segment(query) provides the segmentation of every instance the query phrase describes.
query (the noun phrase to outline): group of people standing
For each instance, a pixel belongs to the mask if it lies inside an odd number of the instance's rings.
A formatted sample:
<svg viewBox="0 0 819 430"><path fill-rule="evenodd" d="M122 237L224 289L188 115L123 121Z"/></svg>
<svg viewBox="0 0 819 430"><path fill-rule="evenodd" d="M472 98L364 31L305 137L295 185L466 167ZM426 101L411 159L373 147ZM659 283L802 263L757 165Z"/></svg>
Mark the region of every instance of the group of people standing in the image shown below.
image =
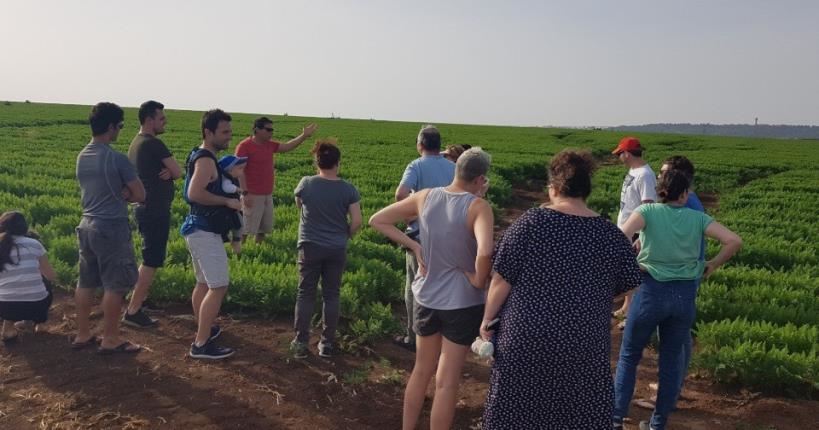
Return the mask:
<svg viewBox="0 0 819 430"><path fill-rule="evenodd" d="M726 262L742 245L739 237L704 213L692 189L694 167L687 158L678 156L665 160L658 178L642 159L642 147L636 138L624 138L613 152L629 169L622 186L620 214L616 225L586 206L596 165L588 151L563 150L549 162L548 202L523 214L494 244L492 209L484 197L489 187L490 155L478 147L450 146L443 152L438 128L424 125L415 142L420 156L407 165L395 193L396 202L372 215L368 225L406 249L406 333L394 341L417 354L404 396L403 428L416 428L429 382L435 375L431 428L448 428L453 420L462 370L471 343L477 336L494 343L495 351L482 428L621 428L634 390L635 369L653 332L659 332L659 390L653 419L640 428L663 429L682 387L691 352L696 293L700 281ZM164 264L175 181L183 176L181 167L158 136L165 131L164 105L150 100L139 108L140 130L125 156L111 148L124 125L124 110L112 103L95 104L89 116L93 140L78 154L76 174L82 193L82 217L78 229L80 277L75 291L77 332L70 346L76 350L95 345L101 354L137 353L142 347L119 337L119 321L141 328L157 324L142 308L156 272ZM235 350L215 343L222 329L214 323L229 285L227 240L237 253L248 235L260 243L273 226L274 154L295 149L318 129L314 123L286 144L272 140L273 122L264 116L253 122L253 134L238 145L234 155L216 158L232 141L231 116L217 108L204 113L201 124L202 143L186 156L183 197L191 208L180 229L190 251L196 281L191 300L198 327L189 351L192 358L219 359L233 355ZM323 358L335 356L341 280L346 261L346 245L362 224L359 192L339 175L341 152L334 141L320 138L311 150L318 174L302 178L293 193L300 213L298 244L299 284L291 349L297 359L309 355L309 333L319 279L322 285L324 327L317 351ZM56 279L42 245L29 235L24 216L11 211L0 216L0 307L4 342L16 339L15 321L45 322L52 295L41 278ZM614 380L609 367L611 307L614 298L638 287L638 291L618 314L625 314L624 335ZM89 320L94 290L102 288L103 332L100 338L92 334ZM128 203L136 203L134 213L142 240L142 263L137 269L128 218ZM722 244L718 255L706 261L703 237L715 238ZM134 289L124 314L124 296Z"/></svg>
<svg viewBox="0 0 819 430"><path fill-rule="evenodd" d="M659 332L659 390L652 420L640 423L641 430L663 430L682 387L690 358L696 294L700 281L726 262L741 246L741 238L705 214L692 189L694 170L691 161L679 155L665 160L657 177L642 157L643 148L637 138L625 137L612 152L629 168L621 189L621 208L616 225L586 206L596 165L589 152L565 150L555 155L549 164L548 202L525 213L507 229L493 249L491 211L483 198L488 186L489 156L478 147L464 151L451 167L440 153L440 135L426 127L417 138L420 157L409 164L396 191L397 202L373 215L369 225L407 249L407 334L395 339L397 344L416 351L416 361L405 391L403 429L416 428L429 380L435 375L435 391L431 414L431 428L449 428L453 421L461 370L472 339L477 335L494 344L494 359L482 425L484 429L548 428L622 429L634 389L636 367L653 332ZM623 308L627 315L615 379L610 370L611 308L614 298L639 287L632 301ZM716 257L705 261L705 236L718 240L722 246ZM405 233L394 227L403 222L409 223Z"/></svg>

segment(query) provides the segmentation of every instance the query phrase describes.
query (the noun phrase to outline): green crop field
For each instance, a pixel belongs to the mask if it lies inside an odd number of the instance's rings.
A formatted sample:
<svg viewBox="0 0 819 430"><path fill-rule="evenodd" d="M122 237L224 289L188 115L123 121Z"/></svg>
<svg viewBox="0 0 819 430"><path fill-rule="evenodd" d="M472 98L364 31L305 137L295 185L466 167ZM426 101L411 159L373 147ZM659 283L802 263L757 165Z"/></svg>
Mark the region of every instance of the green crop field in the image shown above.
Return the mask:
<svg viewBox="0 0 819 430"><path fill-rule="evenodd" d="M640 134L648 160L656 171L661 160L671 155L686 155L697 165L696 191L718 196L718 206L708 211L744 238L744 249L730 262L701 285L698 302L697 349L694 365L721 382L808 397L819 390L819 173L819 142ZM80 218L79 189L74 179L75 156L89 140L86 106L9 103L0 105L0 210L21 209L39 232L65 287L71 287L77 276L77 248L74 230ZM512 186L531 178L544 179L546 163L552 154L566 147L590 149L601 161L590 202L592 208L615 217L624 168L607 155L622 134L602 131L454 125L438 124L445 143L479 145L494 155L489 198L499 210L509 203ZM277 158L276 228L263 245L247 244L241 258L230 257L231 284L227 306L251 309L271 315L291 315L295 301L297 283L296 248L298 217L291 193L301 176L314 173L307 144ZM297 135L305 123L314 121L321 125L316 136L337 136L342 152L341 174L360 189L365 219L389 202L405 165L417 155L414 142L420 123L288 117L276 117L276 138L284 141ZM364 342L397 330L391 307L402 300L404 254L366 226L350 244L349 261L341 294L342 312L349 322L345 328L349 342ZM174 228L169 242L167 267L161 270L150 294L156 300L186 302L194 282L184 242ZM201 141L199 126L201 112L168 111L168 128L162 138L180 162ZM126 109L126 126L114 148L124 153L138 126L135 109ZM233 120L234 145L249 133L254 115L238 113ZM187 210L179 192L173 206L173 226L178 227ZM715 254L715 244L709 243L709 255Z"/></svg>

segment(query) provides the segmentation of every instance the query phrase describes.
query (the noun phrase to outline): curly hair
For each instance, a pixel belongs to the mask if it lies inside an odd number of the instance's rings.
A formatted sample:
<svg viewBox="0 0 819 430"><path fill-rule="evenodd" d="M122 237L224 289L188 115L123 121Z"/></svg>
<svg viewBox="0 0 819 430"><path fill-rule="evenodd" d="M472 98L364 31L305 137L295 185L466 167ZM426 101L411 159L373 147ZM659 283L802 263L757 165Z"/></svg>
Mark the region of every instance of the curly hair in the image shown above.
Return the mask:
<svg viewBox="0 0 819 430"><path fill-rule="evenodd" d="M552 159L548 169L549 183L557 194L562 196L586 199L591 194L591 179L597 166L591 154L587 151L582 151L566 149L556 154Z"/></svg>

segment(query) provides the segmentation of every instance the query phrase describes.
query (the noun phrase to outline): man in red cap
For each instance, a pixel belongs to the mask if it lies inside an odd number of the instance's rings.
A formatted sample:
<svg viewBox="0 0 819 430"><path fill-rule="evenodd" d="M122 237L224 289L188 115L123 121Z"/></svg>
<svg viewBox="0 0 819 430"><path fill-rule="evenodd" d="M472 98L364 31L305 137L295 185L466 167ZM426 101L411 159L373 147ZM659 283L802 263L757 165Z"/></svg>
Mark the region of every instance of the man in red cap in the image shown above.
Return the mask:
<svg viewBox="0 0 819 430"><path fill-rule="evenodd" d="M657 200L656 189L656 176L652 169L642 158L643 149L638 139L634 137L624 137L613 151L629 170L625 176L621 191L620 208L617 221L618 228L622 226L636 208L645 203L651 203ZM614 313L616 317L625 317L631 298L631 293L625 296L622 308ZM618 328L622 329L625 325L621 323Z"/></svg>

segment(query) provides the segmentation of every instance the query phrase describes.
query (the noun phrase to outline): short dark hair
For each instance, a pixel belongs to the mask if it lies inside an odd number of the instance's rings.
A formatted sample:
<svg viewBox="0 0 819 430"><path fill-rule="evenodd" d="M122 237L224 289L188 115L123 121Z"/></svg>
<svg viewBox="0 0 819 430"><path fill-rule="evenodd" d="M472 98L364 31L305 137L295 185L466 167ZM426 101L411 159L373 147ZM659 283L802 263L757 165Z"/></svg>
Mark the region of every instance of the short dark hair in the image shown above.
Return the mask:
<svg viewBox="0 0 819 430"><path fill-rule="evenodd" d="M417 143L421 145L424 149L432 151L440 151L441 145L441 138L439 130L435 126L431 125L425 125L420 131L417 138Z"/></svg>
<svg viewBox="0 0 819 430"><path fill-rule="evenodd" d="M204 113L201 121L202 137L205 138L205 129L209 130L214 134L220 122L225 121L229 122L233 120L230 115L220 109L213 109Z"/></svg>
<svg viewBox="0 0 819 430"><path fill-rule="evenodd" d="M255 130L261 129L265 127L265 126L269 124L273 124L272 120L264 116L257 118L253 123L254 132L255 134Z"/></svg>
<svg viewBox="0 0 819 430"><path fill-rule="evenodd" d="M93 137L94 136L98 136L107 132L111 124L116 125L124 120L124 112L121 107L113 103L107 102L101 102L94 105L88 117Z"/></svg>
<svg viewBox="0 0 819 430"><path fill-rule="evenodd" d="M140 105L138 113L138 117L140 125L144 125L145 121L149 118L153 118L158 110L163 110L165 106L161 103L153 100L149 100Z"/></svg>
<svg viewBox="0 0 819 430"><path fill-rule="evenodd" d="M689 159L684 156L673 156L666 159L661 163L664 165L668 165L670 170L677 170L682 172L686 174L688 178L689 182L693 182L694 174L695 170L693 164Z"/></svg>
<svg viewBox="0 0 819 430"><path fill-rule="evenodd" d="M662 203L678 200L690 187L690 182L686 173L679 170L670 169L660 174L656 188L658 197Z"/></svg>
<svg viewBox="0 0 819 430"><path fill-rule="evenodd" d="M313 154L316 165L321 169L330 169L338 165L341 155L339 148L338 148L336 140L331 138L326 138L317 140L314 146L311 150L311 154Z"/></svg>
<svg viewBox="0 0 819 430"><path fill-rule="evenodd" d="M592 156L588 151L582 151L567 149L556 154L552 159L548 169L549 183L558 195L569 197L586 199L590 195L592 187L591 179L596 168L596 165Z"/></svg>
<svg viewBox="0 0 819 430"><path fill-rule="evenodd" d="M630 150L627 150L623 152L627 152L634 156L638 157L642 157L643 151L642 149L634 149Z"/></svg>

